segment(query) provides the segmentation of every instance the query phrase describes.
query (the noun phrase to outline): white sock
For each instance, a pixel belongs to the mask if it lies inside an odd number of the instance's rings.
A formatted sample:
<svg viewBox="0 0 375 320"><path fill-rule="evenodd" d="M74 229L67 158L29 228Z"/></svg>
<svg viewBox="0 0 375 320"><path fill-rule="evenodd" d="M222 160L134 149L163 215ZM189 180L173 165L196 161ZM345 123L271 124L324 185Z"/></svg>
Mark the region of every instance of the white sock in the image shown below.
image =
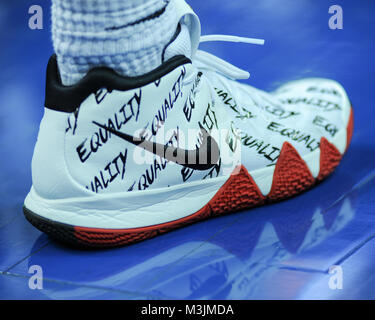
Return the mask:
<svg viewBox="0 0 375 320"><path fill-rule="evenodd" d="M53 43L57 58L61 77L64 85L70 85L74 84L84 77L88 71L94 67L105 66L112 68L121 75L136 76L144 74L158 67L162 62L177 54L190 55L190 36L186 26L178 27L179 23L173 0L52 0L52 31Z"/></svg>

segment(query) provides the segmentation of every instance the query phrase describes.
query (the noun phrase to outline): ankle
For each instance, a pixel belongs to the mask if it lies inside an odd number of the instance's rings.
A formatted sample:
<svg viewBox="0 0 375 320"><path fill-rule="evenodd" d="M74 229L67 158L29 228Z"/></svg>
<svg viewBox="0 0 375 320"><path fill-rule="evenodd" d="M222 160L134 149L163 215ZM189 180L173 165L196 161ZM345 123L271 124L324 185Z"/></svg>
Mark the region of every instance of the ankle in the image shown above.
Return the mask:
<svg viewBox="0 0 375 320"><path fill-rule="evenodd" d="M119 74L129 76L136 76L144 74L156 68L166 59L178 54L184 54L190 57L190 43L189 32L184 28L177 34L178 18L175 12L174 1L136 0L120 0L102 1L83 0L79 1L73 0L53 0L52 11L52 24L53 42L58 61L62 81L64 85L73 85L86 75L89 70L95 67L104 66L114 69ZM176 43L171 45L173 39Z"/></svg>

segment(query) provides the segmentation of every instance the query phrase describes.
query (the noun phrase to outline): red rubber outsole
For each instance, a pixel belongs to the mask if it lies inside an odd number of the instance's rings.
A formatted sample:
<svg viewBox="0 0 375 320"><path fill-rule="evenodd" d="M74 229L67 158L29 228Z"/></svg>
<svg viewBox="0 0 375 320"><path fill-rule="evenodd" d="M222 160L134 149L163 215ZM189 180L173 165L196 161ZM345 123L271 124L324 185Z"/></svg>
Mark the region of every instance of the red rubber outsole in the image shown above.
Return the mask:
<svg viewBox="0 0 375 320"><path fill-rule="evenodd" d="M208 203L198 211L184 218L166 223L146 227L130 229L102 229L73 226L55 222L41 217L24 207L24 212L27 219L37 228L63 242L86 247L112 247L126 245L142 241L187 225L213 217L218 216L288 198L305 191L331 174L341 161L342 156L335 146L323 137L320 142L320 172L315 180L305 162L290 143L285 141L275 168L271 190L267 196L263 196L258 187L244 166L240 166L238 173L231 176ZM353 112L352 109L347 129L347 149L350 143L353 132Z"/></svg>

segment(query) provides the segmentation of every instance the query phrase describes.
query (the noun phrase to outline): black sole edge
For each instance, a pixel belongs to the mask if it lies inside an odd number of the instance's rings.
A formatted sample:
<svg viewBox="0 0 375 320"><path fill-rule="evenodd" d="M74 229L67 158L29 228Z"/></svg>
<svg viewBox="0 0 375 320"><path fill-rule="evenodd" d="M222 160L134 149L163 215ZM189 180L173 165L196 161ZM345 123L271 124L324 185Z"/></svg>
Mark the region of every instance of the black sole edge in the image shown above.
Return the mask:
<svg viewBox="0 0 375 320"><path fill-rule="evenodd" d="M76 247L86 247L86 245L78 241L75 235L75 231L73 226L54 221L40 216L23 206L23 212L26 219L35 227L39 230L45 233L52 238L57 241L61 243Z"/></svg>

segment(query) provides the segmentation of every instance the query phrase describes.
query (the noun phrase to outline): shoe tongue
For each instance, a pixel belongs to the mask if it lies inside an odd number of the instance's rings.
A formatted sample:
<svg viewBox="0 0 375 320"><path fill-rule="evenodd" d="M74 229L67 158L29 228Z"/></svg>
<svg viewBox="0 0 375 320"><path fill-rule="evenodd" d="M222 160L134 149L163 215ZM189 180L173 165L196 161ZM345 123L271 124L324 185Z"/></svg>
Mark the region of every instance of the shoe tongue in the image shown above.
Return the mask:
<svg viewBox="0 0 375 320"><path fill-rule="evenodd" d="M175 55L182 54L186 56L191 59L194 57L198 48L201 34L201 28L200 21L198 17L194 12L190 6L183 0L171 0L171 4L174 5L181 29L177 36L165 50L164 60L167 60Z"/></svg>

